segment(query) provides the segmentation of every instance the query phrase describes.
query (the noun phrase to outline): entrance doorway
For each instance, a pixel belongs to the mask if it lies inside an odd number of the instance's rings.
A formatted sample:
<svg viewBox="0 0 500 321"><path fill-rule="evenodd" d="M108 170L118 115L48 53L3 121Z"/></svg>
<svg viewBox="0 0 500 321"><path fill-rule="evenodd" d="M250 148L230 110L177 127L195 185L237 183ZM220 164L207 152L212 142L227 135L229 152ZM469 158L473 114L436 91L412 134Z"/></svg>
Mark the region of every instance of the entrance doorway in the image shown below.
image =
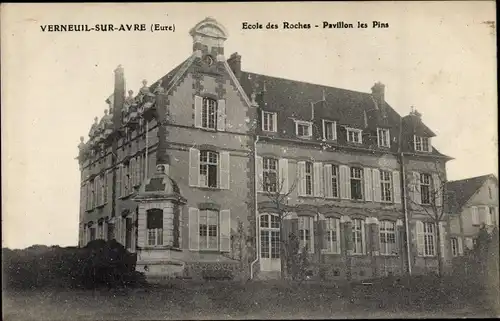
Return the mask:
<svg viewBox="0 0 500 321"><path fill-rule="evenodd" d="M270 213L265 213L260 215L260 264L261 271L281 271L280 250L280 225L279 218L277 215Z"/></svg>

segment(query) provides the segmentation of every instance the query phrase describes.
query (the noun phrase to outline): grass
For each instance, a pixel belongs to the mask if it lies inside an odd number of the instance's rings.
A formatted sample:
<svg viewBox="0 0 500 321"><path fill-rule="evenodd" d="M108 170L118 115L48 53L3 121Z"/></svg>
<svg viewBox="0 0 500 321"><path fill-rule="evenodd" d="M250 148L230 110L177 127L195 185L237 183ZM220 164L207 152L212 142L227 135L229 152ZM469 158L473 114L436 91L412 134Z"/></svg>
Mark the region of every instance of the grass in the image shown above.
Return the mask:
<svg viewBox="0 0 500 321"><path fill-rule="evenodd" d="M458 300L453 304L441 304L428 299L426 304L405 304L403 290L392 289L388 292L376 287L372 288L360 285L353 287L352 291L326 284L302 284L300 288L276 281L256 282L244 284L232 282L210 282L202 283L178 281L167 286L153 287L142 289L88 291L78 290L41 290L4 292L3 302L4 320L140 320L149 319L158 320L181 319L226 319L341 318L400 318L423 317L463 317L468 316L485 317L493 315L481 302L465 302Z"/></svg>

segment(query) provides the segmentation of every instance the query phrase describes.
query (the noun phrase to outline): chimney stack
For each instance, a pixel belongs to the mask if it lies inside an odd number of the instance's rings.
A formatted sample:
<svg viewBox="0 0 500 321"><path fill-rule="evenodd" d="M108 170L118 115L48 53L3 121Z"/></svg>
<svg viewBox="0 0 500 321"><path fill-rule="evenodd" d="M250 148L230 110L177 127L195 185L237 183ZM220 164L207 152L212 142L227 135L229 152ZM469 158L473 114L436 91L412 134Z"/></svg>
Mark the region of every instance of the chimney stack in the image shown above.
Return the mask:
<svg viewBox="0 0 500 321"><path fill-rule="evenodd" d="M123 108L125 96L125 85L124 70L120 64L114 71L115 75L114 90L112 107L113 105L113 122L115 126L115 130L119 128L121 124L121 112Z"/></svg>
<svg viewBox="0 0 500 321"><path fill-rule="evenodd" d="M385 101L385 85L380 82L378 82L374 84L371 89L372 91L372 95L380 109L384 105Z"/></svg>
<svg viewBox="0 0 500 321"><path fill-rule="evenodd" d="M238 80L242 79L241 78L241 55L240 55L236 52L234 53L233 53L227 61L228 64L231 69L235 75Z"/></svg>

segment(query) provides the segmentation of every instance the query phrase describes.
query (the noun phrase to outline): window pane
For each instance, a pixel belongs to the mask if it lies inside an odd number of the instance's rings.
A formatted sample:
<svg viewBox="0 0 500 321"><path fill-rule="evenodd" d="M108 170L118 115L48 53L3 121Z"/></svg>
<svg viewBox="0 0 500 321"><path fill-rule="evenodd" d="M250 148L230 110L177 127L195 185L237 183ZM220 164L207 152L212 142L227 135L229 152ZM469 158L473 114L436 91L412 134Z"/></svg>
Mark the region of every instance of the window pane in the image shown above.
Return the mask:
<svg viewBox="0 0 500 321"><path fill-rule="evenodd" d="M147 229L150 229L163 228L163 210L161 209L151 209L147 211Z"/></svg>

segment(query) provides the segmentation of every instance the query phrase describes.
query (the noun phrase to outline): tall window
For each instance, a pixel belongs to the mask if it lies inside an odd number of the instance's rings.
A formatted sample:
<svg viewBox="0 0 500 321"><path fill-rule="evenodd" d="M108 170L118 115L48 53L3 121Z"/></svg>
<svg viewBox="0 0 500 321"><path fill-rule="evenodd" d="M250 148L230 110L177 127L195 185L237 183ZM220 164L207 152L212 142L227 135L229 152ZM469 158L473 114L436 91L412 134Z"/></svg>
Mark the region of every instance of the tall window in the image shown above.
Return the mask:
<svg viewBox="0 0 500 321"><path fill-rule="evenodd" d="M147 224L148 246L159 246L163 245L163 213L162 209L151 209L147 211Z"/></svg>
<svg viewBox="0 0 500 321"><path fill-rule="evenodd" d="M95 199L96 195L95 190L95 183L93 179L90 184L90 207L91 209L95 207Z"/></svg>
<svg viewBox="0 0 500 321"><path fill-rule="evenodd" d="M100 178L100 185L101 183L100 190L101 194L100 198L101 204L105 204L107 200L107 192L106 181L106 177L103 173Z"/></svg>
<svg viewBox="0 0 500 321"><path fill-rule="evenodd" d="M424 255L427 256L434 256L435 254L435 225L432 223L427 222L423 222L424 232Z"/></svg>
<svg viewBox="0 0 500 321"><path fill-rule="evenodd" d="M211 129L215 130L217 127L216 128L217 120L217 101L213 99L207 98L203 98L202 113L202 128Z"/></svg>
<svg viewBox="0 0 500 321"><path fill-rule="evenodd" d="M276 120L277 114L273 112L267 112L263 111L262 114L262 128L264 131L275 132L277 131L276 124L277 118Z"/></svg>
<svg viewBox="0 0 500 321"><path fill-rule="evenodd" d="M381 196L381 201L384 202L391 202L392 200L392 195L391 172L382 170L380 172Z"/></svg>
<svg viewBox="0 0 500 321"><path fill-rule="evenodd" d="M132 249L132 231L133 227L132 220L131 218L126 218L125 221L126 225L125 227L126 231L125 236L125 248L128 249Z"/></svg>
<svg viewBox="0 0 500 321"><path fill-rule="evenodd" d="M336 122L332 121L323 120L323 139L328 140L335 140L337 139L336 134Z"/></svg>
<svg viewBox="0 0 500 321"><path fill-rule="evenodd" d="M338 185L339 181L339 169L337 165L332 165L332 197L336 198L339 197L339 189Z"/></svg>
<svg viewBox="0 0 500 321"><path fill-rule="evenodd" d="M341 254L339 253L340 247L340 235L339 226L340 220L336 218L327 218L325 223L326 223L325 239L327 252L332 253Z"/></svg>
<svg viewBox="0 0 500 321"><path fill-rule="evenodd" d="M122 172L123 181L122 182L122 196L126 196L129 195L130 191L130 178L129 167L129 163L123 165Z"/></svg>
<svg viewBox="0 0 500 321"><path fill-rule="evenodd" d="M392 255L397 254L397 249L395 233L395 223L390 221L381 221L380 228L380 253L383 255Z"/></svg>
<svg viewBox="0 0 500 321"><path fill-rule="evenodd" d="M347 141L349 142L361 144L362 142L362 130L358 129L348 128L346 129L347 133Z"/></svg>
<svg viewBox="0 0 500 321"><path fill-rule="evenodd" d="M313 228L312 223L312 217L306 216L301 216L300 215L298 224L299 232L299 244L301 252L303 248L307 246L308 251L311 251L312 247L312 236L311 238Z"/></svg>
<svg viewBox="0 0 500 321"><path fill-rule="evenodd" d="M199 225L199 245L200 249L207 250L218 250L218 218L219 214L218 211L210 210L200 210Z"/></svg>
<svg viewBox="0 0 500 321"><path fill-rule="evenodd" d="M352 167L350 170L350 174L351 198L356 200L360 200L363 199L362 186L363 188L362 179L362 169L360 168Z"/></svg>
<svg viewBox="0 0 500 321"><path fill-rule="evenodd" d="M96 239L96 231L95 226L93 226L89 228L90 234L90 241L92 241Z"/></svg>
<svg viewBox="0 0 500 321"><path fill-rule="evenodd" d="M218 153L210 151L200 151L200 186L207 187L218 187L218 178L217 180L218 172Z"/></svg>
<svg viewBox="0 0 500 321"><path fill-rule="evenodd" d="M415 151L429 152L429 145L430 144L429 139L428 137L414 136L414 145Z"/></svg>
<svg viewBox="0 0 500 321"><path fill-rule="evenodd" d="M493 221L496 225L496 222L494 222L495 218L495 207L489 207L489 213L487 213L486 222L487 225L492 225L493 223Z"/></svg>
<svg viewBox="0 0 500 321"><path fill-rule="evenodd" d="M379 147L390 147L390 140L389 129L378 128L377 130L378 144Z"/></svg>
<svg viewBox="0 0 500 321"><path fill-rule="evenodd" d="M364 242L364 221L360 219L355 219L353 220L352 229L353 253L356 254L363 254Z"/></svg>
<svg viewBox="0 0 500 321"><path fill-rule="evenodd" d="M296 135L300 138L308 138L312 136L312 126L310 122L296 121Z"/></svg>
<svg viewBox="0 0 500 321"><path fill-rule="evenodd" d="M312 195L313 193L313 163L309 162L306 162L305 165L305 194L308 195Z"/></svg>
<svg viewBox="0 0 500 321"><path fill-rule="evenodd" d="M452 238L450 238L451 244L452 254L454 257L458 256L459 251L458 246L458 239L454 237Z"/></svg>
<svg viewBox="0 0 500 321"><path fill-rule="evenodd" d="M430 204L431 196L431 177L429 174L423 173L421 174L420 175L420 185L421 203L424 204Z"/></svg>
<svg viewBox="0 0 500 321"><path fill-rule="evenodd" d="M97 238L100 239L104 239L104 224L101 220L99 223L98 221L98 231L97 235L98 234Z"/></svg>
<svg viewBox="0 0 500 321"><path fill-rule="evenodd" d="M278 177L277 173L278 169L278 160L273 158L263 158L263 179L264 191L271 192L277 192L277 183Z"/></svg>

